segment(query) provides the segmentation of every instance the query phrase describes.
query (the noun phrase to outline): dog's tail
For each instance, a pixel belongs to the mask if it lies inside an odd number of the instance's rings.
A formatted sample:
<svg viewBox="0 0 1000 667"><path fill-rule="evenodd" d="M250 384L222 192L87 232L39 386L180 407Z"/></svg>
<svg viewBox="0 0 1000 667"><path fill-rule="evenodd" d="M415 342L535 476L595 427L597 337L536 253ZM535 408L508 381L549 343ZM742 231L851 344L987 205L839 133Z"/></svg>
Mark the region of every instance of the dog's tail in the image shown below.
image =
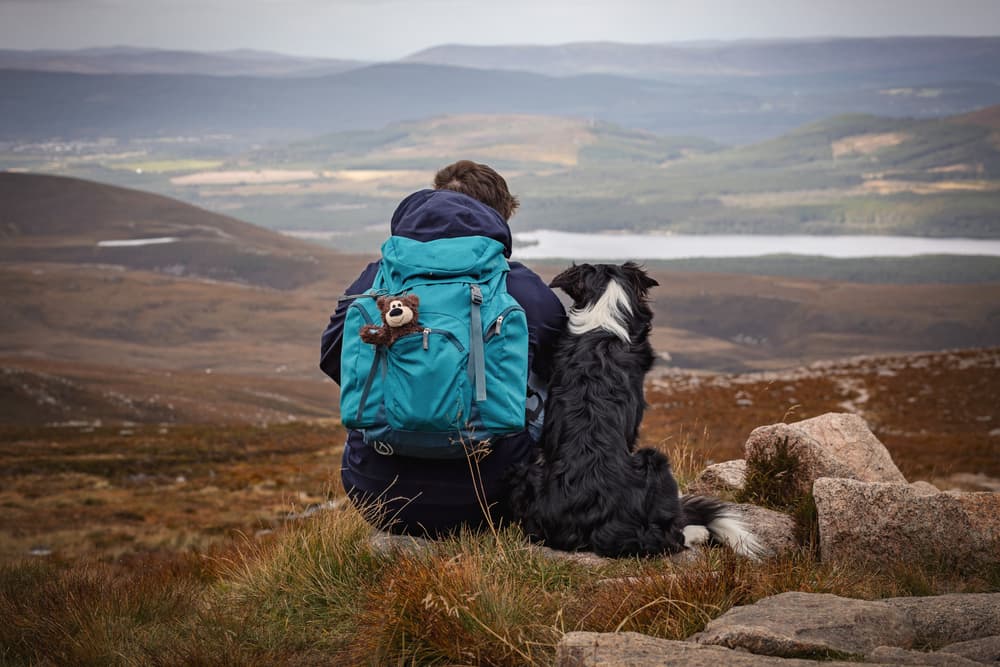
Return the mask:
<svg viewBox="0 0 1000 667"><path fill-rule="evenodd" d="M684 495L680 499L684 515L684 524L685 545L700 544L712 539L729 546L736 552L757 561L767 551L755 536L727 503L711 497L692 495Z"/></svg>

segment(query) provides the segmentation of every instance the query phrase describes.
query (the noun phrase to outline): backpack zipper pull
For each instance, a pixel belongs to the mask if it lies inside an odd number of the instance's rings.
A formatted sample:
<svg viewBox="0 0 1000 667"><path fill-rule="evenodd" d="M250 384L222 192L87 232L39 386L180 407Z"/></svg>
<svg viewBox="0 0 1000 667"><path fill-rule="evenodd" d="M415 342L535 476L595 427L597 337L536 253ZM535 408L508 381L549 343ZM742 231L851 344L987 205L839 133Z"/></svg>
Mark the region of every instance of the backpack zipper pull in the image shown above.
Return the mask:
<svg viewBox="0 0 1000 667"><path fill-rule="evenodd" d="M501 333L501 329L502 323L504 319L503 315L501 315L497 318L496 322L494 335L498 335Z"/></svg>
<svg viewBox="0 0 1000 667"><path fill-rule="evenodd" d="M431 332L431 328L423 328L423 349L428 351L429 347L429 335Z"/></svg>

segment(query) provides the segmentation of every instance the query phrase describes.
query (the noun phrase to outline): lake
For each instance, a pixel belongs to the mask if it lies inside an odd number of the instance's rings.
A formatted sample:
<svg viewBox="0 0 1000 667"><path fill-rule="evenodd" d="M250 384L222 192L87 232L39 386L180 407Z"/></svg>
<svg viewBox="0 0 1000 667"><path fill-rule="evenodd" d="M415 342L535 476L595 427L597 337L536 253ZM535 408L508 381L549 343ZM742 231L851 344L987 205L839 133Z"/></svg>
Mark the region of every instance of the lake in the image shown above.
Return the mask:
<svg viewBox="0 0 1000 667"><path fill-rule="evenodd" d="M882 257L904 257L922 255L977 255L1000 256L1000 240L986 240L962 238L935 238L888 236L727 235L685 235L605 233L587 234L541 230L514 234L514 259L645 260L666 259L755 257L778 254L821 256L837 258Z"/></svg>

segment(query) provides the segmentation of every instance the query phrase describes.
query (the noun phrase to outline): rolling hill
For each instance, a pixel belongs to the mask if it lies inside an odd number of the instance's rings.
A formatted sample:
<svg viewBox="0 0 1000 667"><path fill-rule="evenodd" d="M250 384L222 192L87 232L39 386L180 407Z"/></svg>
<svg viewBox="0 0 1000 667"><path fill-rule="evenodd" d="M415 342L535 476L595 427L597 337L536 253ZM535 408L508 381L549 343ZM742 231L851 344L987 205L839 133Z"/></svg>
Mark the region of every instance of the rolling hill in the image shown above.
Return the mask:
<svg viewBox="0 0 1000 667"><path fill-rule="evenodd" d="M341 72L370 64L361 61L296 57L277 53L248 50L205 52L128 47L110 47L73 50L0 50L0 69L11 69L88 74L190 74L218 76L316 76Z"/></svg>
<svg viewBox="0 0 1000 667"><path fill-rule="evenodd" d="M451 46L400 62L353 68L328 75L294 59L233 54L144 53L136 55L134 68L100 65L130 59L116 53L74 54L52 56L64 72L23 69L45 61L43 57L9 52L0 61L0 87L18 94L0 97L0 140L13 142L113 138L126 142L152 137L226 135L238 146L263 140L280 140L354 129L372 129L393 123L438 115L471 113L569 115L679 136L701 136L731 144L758 141L840 112L931 118L1000 103L1000 84L993 70L1000 41L994 39L916 38L908 40L836 40L815 42L739 43L707 47L637 46L610 44L507 48L481 51ZM96 62L83 75L73 62Z"/></svg>
<svg viewBox="0 0 1000 667"><path fill-rule="evenodd" d="M499 46L443 45L424 50L403 59L408 62L494 69L511 69L557 76L600 73L652 78L686 80L758 79L773 77L797 77L800 85L809 86L808 79L817 77L827 80L848 76L856 81L879 82L893 81L897 84L925 83L935 80L983 80L1000 82L1000 77L990 64L1000 60L1000 39L994 37L972 38L934 37L896 37L892 38L833 38L827 39L648 44L628 44L608 42L572 43L554 46L528 45Z"/></svg>
<svg viewBox="0 0 1000 667"><path fill-rule="evenodd" d="M267 421L333 415L336 389L317 369L319 336L342 291L369 259L335 252L158 196L71 179L21 174L1 174L0 197L5 203L0 241L0 313L5 325L0 333L0 393L1 423L27 418L64 422L84 413L88 419ZM722 370L774 369L843 356L1000 344L998 285L887 285L736 275L681 273L652 267L661 287L654 293L656 347L680 367ZM185 240L148 246L100 247L98 241L146 239L165 236ZM561 270L561 263L537 266L543 278Z"/></svg>
<svg viewBox="0 0 1000 667"><path fill-rule="evenodd" d="M0 172L0 199L5 203L0 214L0 262L48 262L119 266L129 269L157 271L171 275L213 279L279 289L288 289L314 282L328 275L324 263L336 261L336 253L236 220L157 195L64 177Z"/></svg>
<svg viewBox="0 0 1000 667"><path fill-rule="evenodd" d="M616 230L698 233L883 234L993 238L1000 236L1000 105L940 119L903 119L857 114L831 117L758 144L727 148L703 139L659 135L602 122L563 117L503 114L450 115L388 125L380 129L341 132L221 159L205 168L176 161L174 171L136 174L137 158L110 156L102 161L65 159L44 168L152 189L213 209L231 211L265 227L327 235L337 244L369 252L377 248L395 204L410 191L427 186L435 170L459 157L486 162L501 170L523 202L514 224L519 229L555 229L578 232Z"/></svg>

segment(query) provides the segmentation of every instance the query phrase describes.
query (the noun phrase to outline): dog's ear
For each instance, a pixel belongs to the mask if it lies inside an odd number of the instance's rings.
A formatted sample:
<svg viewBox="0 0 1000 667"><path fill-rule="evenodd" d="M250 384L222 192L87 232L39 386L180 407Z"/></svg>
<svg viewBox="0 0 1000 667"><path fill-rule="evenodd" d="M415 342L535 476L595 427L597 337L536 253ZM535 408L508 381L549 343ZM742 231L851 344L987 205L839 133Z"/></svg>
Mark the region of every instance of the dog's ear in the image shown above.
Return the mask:
<svg viewBox="0 0 1000 667"><path fill-rule="evenodd" d="M549 287L554 288L560 288L564 291L575 301L581 300L585 293L586 288L584 278L588 270L592 268L589 264L573 265L559 274L549 283Z"/></svg>
<svg viewBox="0 0 1000 667"><path fill-rule="evenodd" d="M622 267L629 279L640 294L645 295L653 287L659 286L659 283L649 275L642 266L630 261L625 263Z"/></svg>

